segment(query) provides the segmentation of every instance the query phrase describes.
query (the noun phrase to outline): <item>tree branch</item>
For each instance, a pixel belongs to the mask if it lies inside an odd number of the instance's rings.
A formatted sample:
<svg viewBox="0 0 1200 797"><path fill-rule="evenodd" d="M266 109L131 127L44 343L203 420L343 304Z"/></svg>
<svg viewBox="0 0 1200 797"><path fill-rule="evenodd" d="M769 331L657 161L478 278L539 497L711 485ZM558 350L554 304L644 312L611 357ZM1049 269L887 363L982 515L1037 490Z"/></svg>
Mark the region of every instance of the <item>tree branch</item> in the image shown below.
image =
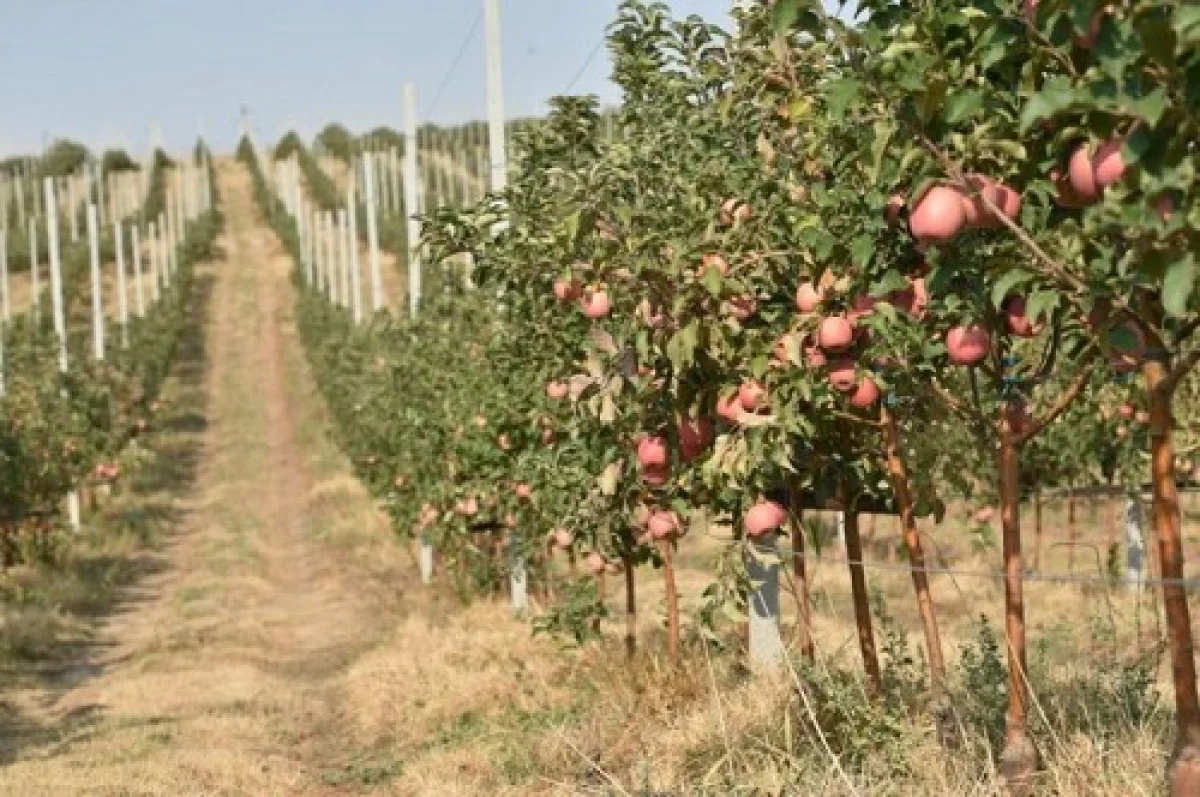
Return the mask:
<svg viewBox="0 0 1200 797"><path fill-rule="evenodd" d="M1080 371L1066 389L1059 395L1058 399L1041 418L1032 422L1029 427L1016 436L1016 444L1021 445L1037 435L1062 414L1081 393L1096 368L1096 363L1092 362Z"/></svg>

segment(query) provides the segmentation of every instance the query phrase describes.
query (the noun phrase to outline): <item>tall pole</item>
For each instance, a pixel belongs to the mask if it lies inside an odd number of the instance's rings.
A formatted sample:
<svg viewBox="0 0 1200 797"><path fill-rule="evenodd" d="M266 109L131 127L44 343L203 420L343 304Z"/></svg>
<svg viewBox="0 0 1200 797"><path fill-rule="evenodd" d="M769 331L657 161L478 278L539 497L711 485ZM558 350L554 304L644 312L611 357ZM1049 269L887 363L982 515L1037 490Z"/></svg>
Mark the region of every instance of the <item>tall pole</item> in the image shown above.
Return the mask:
<svg viewBox="0 0 1200 797"><path fill-rule="evenodd" d="M38 225L36 216L30 216L28 225L29 233L30 264L31 274L31 309L34 325L40 324L40 289L38 239Z"/></svg>
<svg viewBox="0 0 1200 797"><path fill-rule="evenodd" d="M123 231L119 213L113 213L115 219L113 223L114 239L116 254L118 293L118 319L121 330L121 348L128 348L129 341L128 330L128 285L127 281Z"/></svg>
<svg viewBox="0 0 1200 797"><path fill-rule="evenodd" d="M503 102L501 41L499 0L484 0L484 10L488 106L490 166L490 188L494 191L503 190L507 184L506 136Z"/></svg>
<svg viewBox="0 0 1200 797"><path fill-rule="evenodd" d="M373 312L379 312L383 307L384 302L380 266L380 260L378 240L378 228L375 185L376 177L373 169L371 152L366 152L363 157L363 170L367 219L368 249Z"/></svg>
<svg viewBox="0 0 1200 797"><path fill-rule="evenodd" d="M89 202L86 209L86 224L90 257L91 286L92 294L92 317L94 356L97 361L103 361L105 357L105 340L103 300L103 287L100 258L98 219L98 209L96 204Z"/></svg>
<svg viewBox="0 0 1200 797"><path fill-rule="evenodd" d="M416 317L421 297L421 269L419 244L420 228L417 217L421 210L418 176L416 90L412 83L405 83L403 90L403 100L405 139L404 160L404 211L406 218L406 237L408 265L408 292L410 316Z"/></svg>
<svg viewBox="0 0 1200 797"><path fill-rule="evenodd" d="M47 213L47 230L53 316L53 322L59 345L59 371L65 375L68 370L67 335L64 310L62 269L58 230L57 205L54 179L47 177L44 184ZM67 495L68 509L68 521L72 529L77 530L81 527L81 516L78 490L73 490Z"/></svg>

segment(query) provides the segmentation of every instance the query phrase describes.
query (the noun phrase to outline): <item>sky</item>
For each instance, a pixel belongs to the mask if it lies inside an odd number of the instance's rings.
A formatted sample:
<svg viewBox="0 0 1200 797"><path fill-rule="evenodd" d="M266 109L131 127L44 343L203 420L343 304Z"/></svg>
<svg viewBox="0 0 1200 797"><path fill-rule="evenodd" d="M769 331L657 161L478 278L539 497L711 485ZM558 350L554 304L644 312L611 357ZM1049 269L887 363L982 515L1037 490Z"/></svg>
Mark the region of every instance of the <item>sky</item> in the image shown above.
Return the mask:
<svg viewBox="0 0 1200 797"><path fill-rule="evenodd" d="M140 156L158 125L168 152L182 150L202 132L218 152L234 148L241 108L248 108L261 138L270 142L290 128L309 138L330 121L339 121L357 133L381 125L401 128L400 93L405 80L416 84L419 121L444 123L483 118L486 104L482 0L57 0L0 0L0 74L5 75L0 118L0 155L38 152L45 136L74 138L95 149L118 145ZM620 98L611 82L607 48L596 51L619 0L500 0L505 113L508 117L541 114L546 99L572 86L572 93L594 93L610 104ZM669 0L677 14L694 13L726 26L732 0Z"/></svg>

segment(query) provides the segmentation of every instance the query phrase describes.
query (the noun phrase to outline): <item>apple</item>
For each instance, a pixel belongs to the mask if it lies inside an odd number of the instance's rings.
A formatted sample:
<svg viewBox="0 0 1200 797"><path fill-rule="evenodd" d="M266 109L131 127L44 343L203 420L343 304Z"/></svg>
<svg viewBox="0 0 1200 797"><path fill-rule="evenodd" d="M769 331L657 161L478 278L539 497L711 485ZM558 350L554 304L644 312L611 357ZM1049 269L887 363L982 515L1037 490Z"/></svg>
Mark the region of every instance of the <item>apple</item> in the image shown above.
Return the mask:
<svg viewBox="0 0 1200 797"><path fill-rule="evenodd" d="M871 377L867 376L858 382L856 389L850 399L851 405L857 408L864 409L872 406L880 399L880 391L875 381Z"/></svg>
<svg viewBox="0 0 1200 797"><path fill-rule="evenodd" d="M611 301L606 291L602 289L592 289L585 292L580 300L580 304L586 317L593 320L598 320L607 317L611 311Z"/></svg>
<svg viewBox="0 0 1200 797"><path fill-rule="evenodd" d="M756 412L767 404L767 392L764 386L756 380L751 379L744 382L740 387L738 393L738 400L742 408L748 412Z"/></svg>
<svg viewBox="0 0 1200 797"><path fill-rule="evenodd" d="M567 280L562 278L557 278L553 284L553 293L556 299L561 302L569 302L574 301L580 297L582 292L582 286L578 279Z"/></svg>
<svg viewBox="0 0 1200 797"><path fill-rule="evenodd" d="M945 243L955 238L967 223L962 194L953 188L945 186L935 186L926 192L910 215L909 226L912 234L920 243Z"/></svg>
<svg viewBox="0 0 1200 797"><path fill-rule="evenodd" d="M983 361L989 353L991 344L990 337L986 329L978 325L960 325L949 330L946 336L946 343L950 361L956 365L970 366L975 365Z"/></svg>
<svg viewBox="0 0 1200 797"><path fill-rule="evenodd" d="M1003 302L1001 308L1004 315L1006 327L1010 334L1018 337L1029 338L1036 336L1042 331L1043 325L1034 323L1026 314L1026 298L1014 295L1006 298Z"/></svg>
<svg viewBox="0 0 1200 797"><path fill-rule="evenodd" d="M647 524L647 529L652 537L657 540L669 539L678 536L683 526L676 512L659 510L652 513Z"/></svg>
<svg viewBox="0 0 1200 797"><path fill-rule="evenodd" d="M826 352L835 352L843 350L850 346L854 338L854 326L847 318L840 316L829 316L822 319L818 328L817 337L817 345Z"/></svg>
<svg viewBox="0 0 1200 797"><path fill-rule="evenodd" d="M746 535L752 538L760 537L782 526L787 521L787 511L779 504L773 501L763 500L752 506L745 514L743 520L743 525Z"/></svg>
<svg viewBox="0 0 1200 797"><path fill-rule="evenodd" d="M807 281L800 284L796 291L795 300L795 306L800 313L809 314L815 312L824 298L824 292L815 286L812 282Z"/></svg>

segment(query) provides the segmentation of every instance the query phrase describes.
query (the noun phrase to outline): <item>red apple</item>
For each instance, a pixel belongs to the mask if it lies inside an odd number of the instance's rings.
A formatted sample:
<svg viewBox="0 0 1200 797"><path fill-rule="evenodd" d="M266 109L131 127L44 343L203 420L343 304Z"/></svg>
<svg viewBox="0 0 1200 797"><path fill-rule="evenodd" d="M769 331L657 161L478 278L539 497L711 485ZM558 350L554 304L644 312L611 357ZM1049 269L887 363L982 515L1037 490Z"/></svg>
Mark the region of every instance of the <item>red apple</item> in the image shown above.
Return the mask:
<svg viewBox="0 0 1200 797"><path fill-rule="evenodd" d="M1082 203L1089 204L1096 201L1100 197L1101 188L1096 179L1095 169L1092 155L1086 143L1080 145L1071 156L1068 162L1067 177L1075 199Z"/></svg>
<svg viewBox="0 0 1200 797"><path fill-rule="evenodd" d="M854 326L847 318L840 316L828 316L820 322L817 335L817 345L826 352L834 352L844 350L854 341Z"/></svg>
<svg viewBox="0 0 1200 797"><path fill-rule="evenodd" d="M716 411L718 416L731 423L736 424L740 422L745 412L741 404L738 392L728 397L718 397L716 405Z"/></svg>
<svg viewBox="0 0 1200 797"><path fill-rule="evenodd" d="M824 292L816 287L812 282L807 281L800 284L796 292L795 299L795 303L797 310L801 313L807 314L815 312L824 298Z"/></svg>
<svg viewBox="0 0 1200 797"><path fill-rule="evenodd" d="M545 390L547 397L553 400L560 400L566 397L569 392L569 387L565 382L559 381L553 381L548 383Z"/></svg>
<svg viewBox="0 0 1200 797"><path fill-rule="evenodd" d="M752 538L757 538L777 529L787 521L787 511L779 504L773 501L765 500L754 504L745 514L743 521L743 525L746 535Z"/></svg>
<svg viewBox="0 0 1200 797"><path fill-rule="evenodd" d="M1006 327L1011 334L1018 337L1029 338L1038 335L1042 330L1042 324L1035 324L1026 314L1026 298L1014 295L1006 298L1002 304Z"/></svg>
<svg viewBox="0 0 1200 797"><path fill-rule="evenodd" d="M756 380L751 379L744 382L739 389L738 398L742 408L748 412L755 412L764 407L767 401L767 392L764 386Z"/></svg>
<svg viewBox="0 0 1200 797"><path fill-rule="evenodd" d="M701 265L698 274L702 279L709 267L716 268L722 278L728 276L730 269L729 263L722 255L715 253L706 253L702 256Z"/></svg>
<svg viewBox="0 0 1200 797"><path fill-rule="evenodd" d="M678 535L683 527L681 521L676 512L659 510L652 513L647 524L647 528L652 537L657 540L669 539Z"/></svg>
<svg viewBox="0 0 1200 797"><path fill-rule="evenodd" d="M650 467L663 467L669 465L669 455L667 442L664 438L656 436L645 436L639 442L637 448L637 456L639 463L643 468Z"/></svg>
<svg viewBox="0 0 1200 797"><path fill-rule="evenodd" d="M857 387L850 399L851 405L857 408L864 409L872 406L880 399L880 391L877 384L870 376L865 376L862 380L858 382Z"/></svg>
<svg viewBox="0 0 1200 797"><path fill-rule="evenodd" d="M561 302L568 302L576 300L580 297L582 290L582 286L577 279L565 280L567 279L559 278L554 281L553 288L553 292L556 299Z"/></svg>
<svg viewBox="0 0 1200 797"><path fill-rule="evenodd" d="M945 186L934 186L923 196L910 216L909 223L911 233L921 243L941 243L951 241L967 224L962 195L955 189Z"/></svg>
<svg viewBox="0 0 1200 797"><path fill-rule="evenodd" d="M598 320L607 317L611 311L611 302L607 293L602 289L586 290L580 301L584 313L589 319Z"/></svg>
<svg viewBox="0 0 1200 797"><path fill-rule="evenodd" d="M989 353L991 344L990 337L986 329L978 325L962 325L951 328L946 336L946 344L951 363L964 366L975 365L983 361Z"/></svg>
<svg viewBox="0 0 1200 797"><path fill-rule="evenodd" d="M1126 167L1121 150L1124 142L1117 137L1106 142L1099 147L1092 158L1095 183L1100 191L1120 180L1126 172Z"/></svg>

